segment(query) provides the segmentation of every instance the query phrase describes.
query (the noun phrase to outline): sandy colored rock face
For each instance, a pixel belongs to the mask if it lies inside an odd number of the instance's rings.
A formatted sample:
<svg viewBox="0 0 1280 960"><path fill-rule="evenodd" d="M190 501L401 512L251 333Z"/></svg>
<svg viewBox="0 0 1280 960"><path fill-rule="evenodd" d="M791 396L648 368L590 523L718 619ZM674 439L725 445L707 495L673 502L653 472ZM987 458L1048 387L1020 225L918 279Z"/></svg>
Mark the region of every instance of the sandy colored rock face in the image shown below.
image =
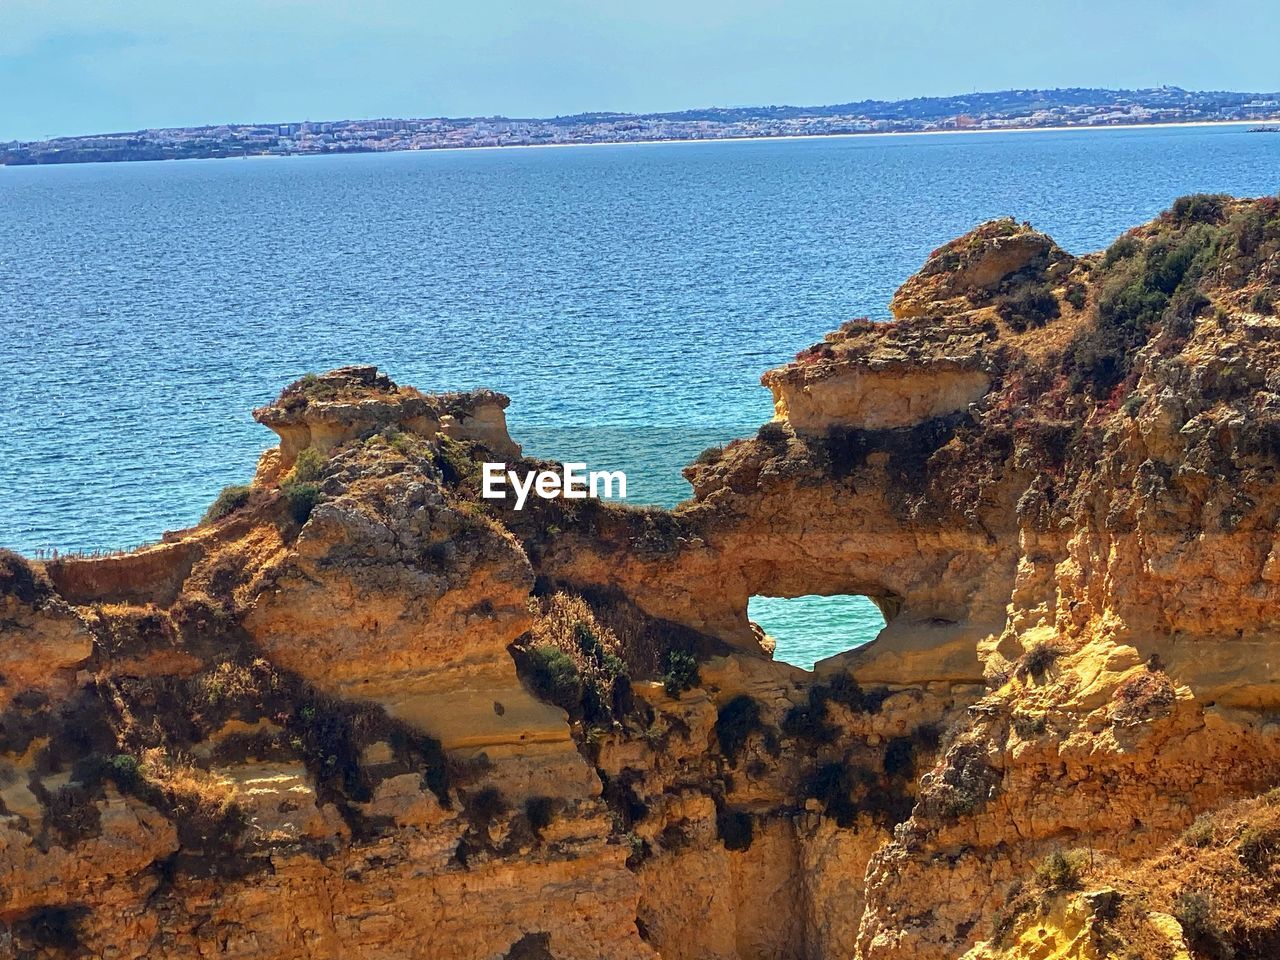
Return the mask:
<svg viewBox="0 0 1280 960"><path fill-rule="evenodd" d="M990 387L990 379L982 370L967 370L944 365L937 369L842 370L833 373L823 368L806 370L799 375L771 381L777 417L801 432L820 433L834 426L852 423L863 424L867 430L908 427L934 418L962 411L985 394Z"/></svg>
<svg viewBox="0 0 1280 960"><path fill-rule="evenodd" d="M963 298L997 288L1013 277L1040 278L1055 265L1072 260L1049 237L1011 219L990 222L934 251L920 272L905 282L896 293L890 304L893 316L899 319L954 312L972 305Z"/></svg>
<svg viewBox="0 0 1280 960"><path fill-rule="evenodd" d="M672 512L540 499L521 511L477 498L479 462L518 459L498 393L427 395L363 366L302 379L254 414L281 438L260 460L253 488L223 516L131 555L63 559L43 570L0 553L0 955L136 957L771 960L909 960L1192 956L1203 919L1219 909L1223 943L1254 951L1280 942L1280 918L1226 910L1231 897L1269 902L1276 800L1257 796L1280 781L1276 623L1280 615L1280 320L1252 308L1280 281L1280 203L1193 197L1103 254L1074 258L1028 226L997 220L939 249L893 299L894 322L852 321L765 378L778 415L758 433L687 468L694 496ZM770 660L771 640L746 619L751 596L871 596L887 615L880 638L804 671ZM1221 899L1195 914L1201 886Z"/></svg>
<svg viewBox="0 0 1280 960"><path fill-rule="evenodd" d="M8 706L13 697L26 691L57 692L65 691L73 685L75 669L90 657L93 651L93 640L85 625L66 603L54 602L32 606L13 596L0 597L0 620L4 625L4 643L0 647L0 674L6 681L0 688L0 708Z"/></svg>

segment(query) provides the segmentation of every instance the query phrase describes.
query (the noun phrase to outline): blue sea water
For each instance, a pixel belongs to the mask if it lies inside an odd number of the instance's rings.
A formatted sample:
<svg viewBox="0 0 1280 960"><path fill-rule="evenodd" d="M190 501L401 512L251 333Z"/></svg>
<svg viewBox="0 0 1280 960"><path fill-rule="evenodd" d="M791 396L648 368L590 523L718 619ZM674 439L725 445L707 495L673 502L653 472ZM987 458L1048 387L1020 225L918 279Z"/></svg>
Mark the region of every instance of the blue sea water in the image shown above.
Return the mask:
<svg viewBox="0 0 1280 960"><path fill-rule="evenodd" d="M936 246L989 217L1008 214L1031 221L1072 251L1094 250L1189 192L1273 193L1280 189L1280 139L1235 126L410 153L286 159L222 160L0 169L0 543L26 551L124 548L195 521L223 484L248 480L258 453L274 439L248 413L301 373L353 362L376 362L397 380L431 390L488 386L511 395L511 432L532 453L627 470L632 501L674 503L688 494L679 469L704 448L753 431L772 411L758 377L852 316L882 317L893 290ZM779 656L803 664L869 638L881 621L867 600L753 601L752 613L779 641Z"/></svg>

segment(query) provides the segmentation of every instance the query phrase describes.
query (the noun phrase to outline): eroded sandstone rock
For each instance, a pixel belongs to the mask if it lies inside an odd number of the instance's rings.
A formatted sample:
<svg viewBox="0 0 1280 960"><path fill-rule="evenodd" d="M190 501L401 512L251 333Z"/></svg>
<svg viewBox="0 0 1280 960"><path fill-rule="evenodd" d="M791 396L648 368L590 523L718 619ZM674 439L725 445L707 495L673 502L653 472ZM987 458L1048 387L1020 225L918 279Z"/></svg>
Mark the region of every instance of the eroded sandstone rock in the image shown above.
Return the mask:
<svg viewBox="0 0 1280 960"><path fill-rule="evenodd" d="M941 248L894 297L892 323L851 322L764 379L776 397L774 421L686 469L694 497L671 512L567 501L480 503L478 462L517 459L498 393L427 395L362 366L300 380L255 415L281 438L261 459L254 484L203 525L131 554L34 565L7 555L0 566L0 938L6 949L125 957L656 958L924 960L1107 955L1107 950L1196 949L1187 882L1271 897L1274 798L1250 799L1280 781L1276 625L1280 608L1280 323L1265 304L1280 281L1280 202L1191 197L1101 254L1074 258L1028 226L998 220ZM880 638L804 671L771 660L773 641L746 618L749 597L818 594L868 595L887 615ZM1223 938L1254 948L1280 942L1276 917L1224 914ZM1216 819L1191 876L1173 880L1192 840L1176 838L1202 814Z"/></svg>

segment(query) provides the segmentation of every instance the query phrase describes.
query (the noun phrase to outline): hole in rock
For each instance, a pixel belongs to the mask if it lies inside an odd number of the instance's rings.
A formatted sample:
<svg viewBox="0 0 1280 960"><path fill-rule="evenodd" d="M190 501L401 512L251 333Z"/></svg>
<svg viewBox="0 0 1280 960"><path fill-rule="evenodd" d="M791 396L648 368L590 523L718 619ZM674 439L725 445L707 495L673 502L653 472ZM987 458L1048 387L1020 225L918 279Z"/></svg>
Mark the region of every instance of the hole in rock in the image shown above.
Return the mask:
<svg viewBox="0 0 1280 960"><path fill-rule="evenodd" d="M754 596L748 602L748 616L777 642L774 658L810 671L818 660L867 644L885 627L886 619L880 605L867 596L853 595L822 596L811 595L793 598Z"/></svg>

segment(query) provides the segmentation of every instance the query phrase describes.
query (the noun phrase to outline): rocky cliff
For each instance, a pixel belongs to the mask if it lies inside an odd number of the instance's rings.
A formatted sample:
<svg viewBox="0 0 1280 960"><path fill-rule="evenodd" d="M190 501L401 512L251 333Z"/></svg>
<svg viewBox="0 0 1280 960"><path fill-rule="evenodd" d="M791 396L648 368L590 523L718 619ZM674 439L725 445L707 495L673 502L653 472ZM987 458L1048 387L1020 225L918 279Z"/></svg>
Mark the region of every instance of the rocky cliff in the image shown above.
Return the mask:
<svg viewBox="0 0 1280 960"><path fill-rule="evenodd" d="M254 415L281 440L261 458L253 485L224 491L200 525L130 554L38 562L0 553L0 956L758 960L1273 956L1280 934L1276 910L1239 906L1274 899L1280 862L1280 660L1280 317L1280 202L1191 196L1097 255L1073 256L1027 225L996 220L937 250L892 300L892 322L853 321L765 377L777 414L756 436L707 453L686 470L694 496L672 512L579 500L496 502L479 498L482 460L526 461L505 428L506 397L490 392L427 395L362 366L302 378ZM879 603L888 624L875 642L802 670L771 660L771 641L746 618L751 595L862 594Z"/></svg>

